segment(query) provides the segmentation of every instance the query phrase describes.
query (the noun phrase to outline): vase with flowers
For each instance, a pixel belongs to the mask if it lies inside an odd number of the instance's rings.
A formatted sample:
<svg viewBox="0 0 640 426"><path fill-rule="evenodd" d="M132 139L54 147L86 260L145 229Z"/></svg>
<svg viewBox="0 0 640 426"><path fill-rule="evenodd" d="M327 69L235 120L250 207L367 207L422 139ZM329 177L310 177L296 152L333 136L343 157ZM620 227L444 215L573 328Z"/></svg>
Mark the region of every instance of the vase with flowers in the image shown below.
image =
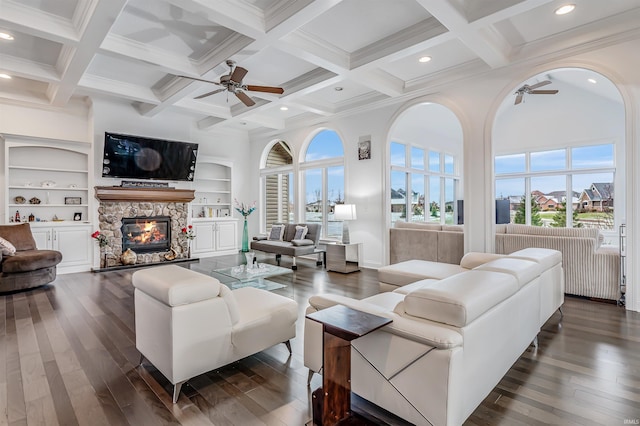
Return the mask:
<svg viewBox="0 0 640 426"><path fill-rule="evenodd" d="M196 237L195 233L193 230L193 226L191 225L186 226L188 227L183 227L181 230L181 237L187 240L187 257L189 258L191 257L190 250L191 241Z"/></svg>
<svg viewBox="0 0 640 426"><path fill-rule="evenodd" d="M255 210L256 206L256 200L251 205L243 203L238 202L238 200L234 199L235 206L235 210L239 212L243 216L244 220L243 230L242 247L241 251L245 253L249 252L248 241L248 228L247 217Z"/></svg>
<svg viewBox="0 0 640 426"><path fill-rule="evenodd" d="M91 236L98 244L100 248L101 254L102 256L101 267L106 268L107 266L107 254L104 248L108 245L109 241L107 236L103 234L98 230L91 234Z"/></svg>

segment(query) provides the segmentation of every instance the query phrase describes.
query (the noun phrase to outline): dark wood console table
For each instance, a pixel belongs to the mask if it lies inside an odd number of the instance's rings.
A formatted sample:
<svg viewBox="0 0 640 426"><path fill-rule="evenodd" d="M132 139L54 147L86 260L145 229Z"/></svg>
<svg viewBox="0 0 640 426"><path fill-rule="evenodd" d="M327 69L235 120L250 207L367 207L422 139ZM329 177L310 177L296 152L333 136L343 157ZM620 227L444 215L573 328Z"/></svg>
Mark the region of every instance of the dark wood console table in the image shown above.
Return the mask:
<svg viewBox="0 0 640 426"><path fill-rule="evenodd" d="M313 421L318 425L359 424L351 409L351 341L378 329L392 322L390 319L360 311L341 305L337 305L305 316L323 325L323 386L312 393L314 397L321 400L322 412L317 414L314 403Z"/></svg>

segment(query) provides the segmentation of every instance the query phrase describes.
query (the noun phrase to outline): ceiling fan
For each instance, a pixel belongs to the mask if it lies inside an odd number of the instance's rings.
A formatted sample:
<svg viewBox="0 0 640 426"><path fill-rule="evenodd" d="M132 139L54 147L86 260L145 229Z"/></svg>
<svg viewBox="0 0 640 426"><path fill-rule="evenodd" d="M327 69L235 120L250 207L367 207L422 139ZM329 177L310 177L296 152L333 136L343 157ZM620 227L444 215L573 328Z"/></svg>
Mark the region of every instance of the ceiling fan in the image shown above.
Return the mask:
<svg viewBox="0 0 640 426"><path fill-rule="evenodd" d="M235 61L227 59L226 63L229 67L229 74L221 76L219 82L181 75L179 77L210 83L215 85L222 86L221 88L205 93L194 98L195 99L200 99L225 91L235 94L237 98L247 106L252 106L256 103L244 91L250 91L280 94L284 92L284 88L268 86L246 85L242 81L248 70L240 66L236 66Z"/></svg>
<svg viewBox="0 0 640 426"><path fill-rule="evenodd" d="M537 90L538 88L552 83L550 82L552 81L547 80L531 85L526 84L519 88L515 93L516 97L514 105L517 105L521 103L525 94L554 94L558 93L558 90Z"/></svg>

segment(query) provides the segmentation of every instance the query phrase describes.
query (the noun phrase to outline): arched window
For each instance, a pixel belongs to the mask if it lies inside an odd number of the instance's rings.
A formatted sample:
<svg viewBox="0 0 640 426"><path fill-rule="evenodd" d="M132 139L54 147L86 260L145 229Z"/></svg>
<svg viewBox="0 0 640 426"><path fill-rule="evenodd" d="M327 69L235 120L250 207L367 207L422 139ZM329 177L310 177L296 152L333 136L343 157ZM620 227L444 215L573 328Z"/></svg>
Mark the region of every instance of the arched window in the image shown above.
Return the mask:
<svg viewBox="0 0 640 426"><path fill-rule="evenodd" d="M275 223L290 223L294 221L294 192L293 165L293 157L290 149L287 143L283 141L277 141L272 145L263 161L263 165L261 171L261 176L263 208L263 221L264 229L267 230Z"/></svg>
<svg viewBox="0 0 640 426"><path fill-rule="evenodd" d="M557 95L547 96L525 93L521 102L516 103L512 95L506 96L497 112L493 129L495 196L497 203L503 200L506 212L504 223L517 223L537 226L598 228L613 243L625 209L624 188L624 108L622 97L613 83L598 73L586 69L563 68L544 72L522 83L531 85L545 83L545 89L557 90ZM585 82L581 86L575 82Z"/></svg>
<svg viewBox="0 0 640 426"><path fill-rule="evenodd" d="M456 116L444 106L430 103L426 103L411 107L401 115L394 125L390 135L392 139L389 146L389 195L390 221L392 225L398 220L413 222L433 222L439 224L455 224L462 223L461 213L458 209L461 194L460 165L462 154L462 128Z"/></svg>
<svg viewBox="0 0 640 426"><path fill-rule="evenodd" d="M329 130L321 130L310 142L305 153L304 160L300 166L304 192L304 208L305 214L304 221L308 223L320 223L322 227L322 237L332 239L340 239L342 235L342 222L333 219L335 205L343 203L345 195L344 186L344 149L341 139L335 131Z"/></svg>

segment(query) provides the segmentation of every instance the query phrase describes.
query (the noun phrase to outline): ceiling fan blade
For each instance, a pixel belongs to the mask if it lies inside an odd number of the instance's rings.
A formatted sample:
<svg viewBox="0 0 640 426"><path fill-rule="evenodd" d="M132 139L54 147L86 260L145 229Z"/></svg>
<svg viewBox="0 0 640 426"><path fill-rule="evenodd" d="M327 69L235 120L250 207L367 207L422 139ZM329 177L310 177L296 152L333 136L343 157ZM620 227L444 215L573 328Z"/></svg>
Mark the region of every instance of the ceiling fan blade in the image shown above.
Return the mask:
<svg viewBox="0 0 640 426"><path fill-rule="evenodd" d="M230 79L230 80L236 82L236 83L240 83L248 71L244 68L238 66L237 65L231 74Z"/></svg>
<svg viewBox="0 0 640 426"><path fill-rule="evenodd" d="M534 90L529 93L533 94L554 94L558 93L558 90Z"/></svg>
<svg viewBox="0 0 640 426"><path fill-rule="evenodd" d="M246 90L253 91L271 93L278 94L282 94L284 91L284 89L279 87L264 86L248 85L247 84L246 89Z"/></svg>
<svg viewBox="0 0 640 426"><path fill-rule="evenodd" d="M209 80L193 77L182 75L177 75L177 77L179 77L193 80L198 81L209 83L217 85L222 85L218 82L217 82Z"/></svg>
<svg viewBox="0 0 640 426"><path fill-rule="evenodd" d="M193 99L201 99L212 95L223 91L226 89L224 88L220 88L222 89L217 89L198 96Z"/></svg>
<svg viewBox="0 0 640 426"><path fill-rule="evenodd" d="M529 86L529 89L535 89L539 87L545 86L546 85L551 84L551 81L547 80Z"/></svg>
<svg viewBox="0 0 640 426"><path fill-rule="evenodd" d="M243 92L239 91L236 91L235 93L239 100L243 102L245 105L249 107L255 105L255 103L248 95Z"/></svg>
<svg viewBox="0 0 640 426"><path fill-rule="evenodd" d="M516 99L514 105L517 105L521 103L523 99L523 95L522 93L518 93L516 97Z"/></svg>

